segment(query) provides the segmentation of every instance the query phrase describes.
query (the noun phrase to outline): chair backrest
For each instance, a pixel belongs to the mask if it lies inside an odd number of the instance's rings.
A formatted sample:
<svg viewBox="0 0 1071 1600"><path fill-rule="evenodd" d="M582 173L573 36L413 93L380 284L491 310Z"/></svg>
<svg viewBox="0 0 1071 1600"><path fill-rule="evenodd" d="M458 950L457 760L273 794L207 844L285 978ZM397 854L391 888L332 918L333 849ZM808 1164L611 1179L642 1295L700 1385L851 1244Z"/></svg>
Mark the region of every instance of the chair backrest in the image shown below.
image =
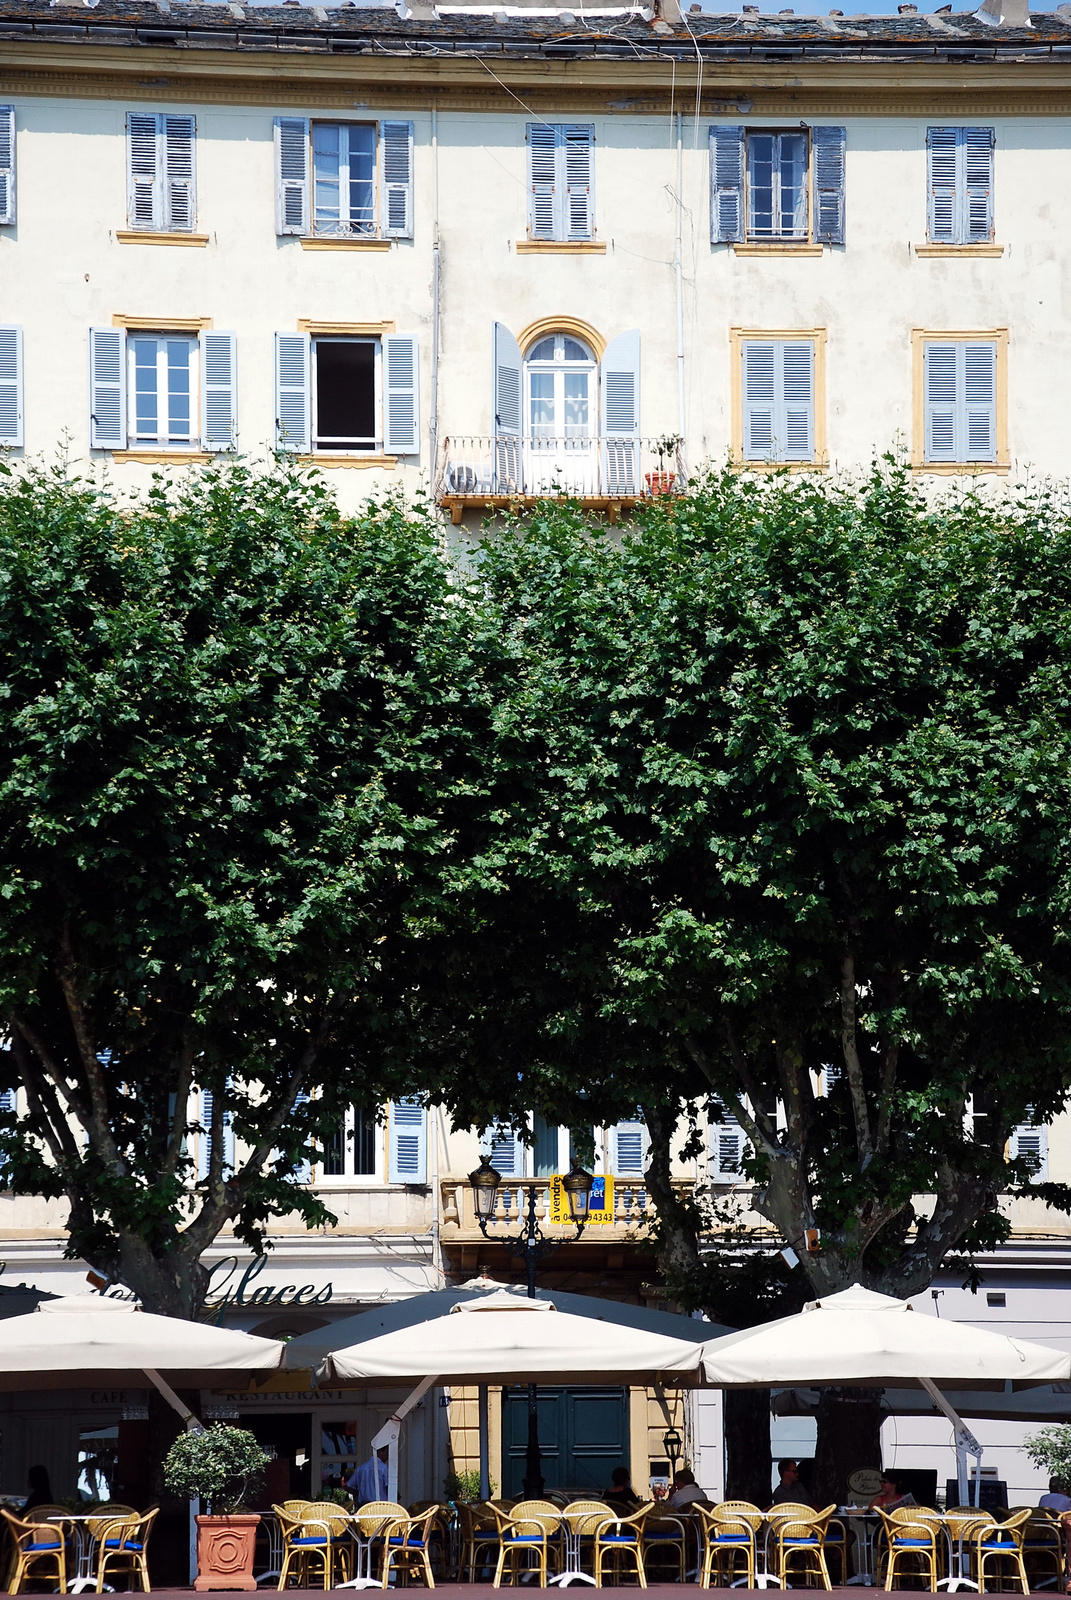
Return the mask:
<svg viewBox="0 0 1071 1600"><path fill-rule="evenodd" d="M598 1528L614 1517L613 1509L604 1502L596 1500L580 1500L572 1502L562 1513L563 1520L567 1520L574 1531L583 1536L593 1535Z"/></svg>
<svg viewBox="0 0 1071 1600"><path fill-rule="evenodd" d="M117 1521L136 1518L140 1515L135 1508L118 1502L107 1502L94 1509L93 1515L87 1519L87 1526L94 1539L99 1538L102 1529Z"/></svg>
<svg viewBox="0 0 1071 1600"><path fill-rule="evenodd" d="M386 1527L399 1521L408 1519L409 1515L404 1506L397 1502L379 1501L366 1503L349 1516L349 1520L356 1522L363 1537L374 1537L383 1532Z"/></svg>
<svg viewBox="0 0 1071 1600"><path fill-rule="evenodd" d="M817 1514L812 1506L802 1503L782 1502L771 1506L767 1515L770 1521L786 1518L792 1521L811 1518Z"/></svg>
<svg viewBox="0 0 1071 1600"><path fill-rule="evenodd" d="M28 1523L38 1523L45 1522L55 1517L71 1516L71 1508L56 1504L39 1504L22 1513L23 1519Z"/></svg>
<svg viewBox="0 0 1071 1600"><path fill-rule="evenodd" d="M8 1527L12 1538L18 1548L22 1549L27 1544L41 1542L43 1531L40 1523L17 1517L4 1508L0 1508L0 1513ZM54 1527L57 1547L62 1546L64 1535L60 1525L56 1523Z"/></svg>
<svg viewBox="0 0 1071 1600"><path fill-rule="evenodd" d="M336 1536L344 1531L351 1513L333 1501L307 1503L301 1515L302 1522L315 1522L327 1525Z"/></svg>
<svg viewBox="0 0 1071 1600"><path fill-rule="evenodd" d="M539 1499L519 1501L505 1517L506 1522L511 1532L532 1532L539 1528L547 1535L556 1532L561 1522L561 1509L547 1501Z"/></svg>
<svg viewBox="0 0 1071 1600"><path fill-rule="evenodd" d="M817 1512L808 1507L806 1516L797 1516L785 1521L778 1520L775 1529L779 1544L787 1544L797 1540L817 1538L820 1543L824 1541L829 1521L836 1508L835 1503Z"/></svg>
<svg viewBox="0 0 1071 1600"><path fill-rule="evenodd" d="M281 1511L289 1516L298 1517L306 1507L313 1503L307 1499L288 1499L273 1507L277 1511Z"/></svg>
<svg viewBox="0 0 1071 1600"><path fill-rule="evenodd" d="M910 1541L911 1545L916 1548L923 1544L928 1548L935 1548L939 1530L935 1524L927 1519L897 1520L891 1527L890 1536L894 1545L901 1541Z"/></svg>
<svg viewBox="0 0 1071 1600"><path fill-rule="evenodd" d="M742 1519L750 1526L753 1532L757 1532L762 1525L764 1514L759 1507L752 1503L740 1500L722 1501L713 1507L713 1515Z"/></svg>
<svg viewBox="0 0 1071 1600"><path fill-rule="evenodd" d="M142 1515L136 1514L102 1519L103 1525L96 1537L110 1544L115 1541L121 1551L133 1545L139 1546L142 1553L145 1551L159 1507L154 1507Z"/></svg>
<svg viewBox="0 0 1071 1600"><path fill-rule="evenodd" d="M749 1516L725 1514L720 1506L710 1510L697 1504L693 1509L700 1520L700 1525L705 1539L719 1538L734 1542L744 1539L753 1545L755 1540L756 1528Z"/></svg>
<svg viewBox="0 0 1071 1600"><path fill-rule="evenodd" d="M612 1510L609 1518L603 1518L599 1526L598 1533L602 1534L610 1530L618 1532L623 1528L628 1528L638 1536L642 1535L647 1519L658 1503L650 1500L630 1514L623 1513L617 1514Z"/></svg>

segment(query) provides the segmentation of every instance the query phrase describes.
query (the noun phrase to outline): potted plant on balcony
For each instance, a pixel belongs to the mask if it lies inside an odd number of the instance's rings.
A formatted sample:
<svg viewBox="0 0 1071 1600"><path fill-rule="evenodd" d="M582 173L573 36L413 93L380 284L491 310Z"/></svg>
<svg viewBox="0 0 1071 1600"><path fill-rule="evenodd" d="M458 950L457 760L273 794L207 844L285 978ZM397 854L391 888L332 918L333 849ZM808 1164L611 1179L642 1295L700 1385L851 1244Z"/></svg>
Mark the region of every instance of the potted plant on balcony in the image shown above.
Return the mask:
<svg viewBox="0 0 1071 1600"><path fill-rule="evenodd" d="M250 1431L218 1423L204 1431L182 1435L172 1444L164 1463L164 1479L167 1487L178 1495L207 1502L209 1514L196 1516L198 1574L193 1587L200 1592L216 1589L256 1590L252 1571L256 1530L260 1516L242 1509L246 1497L270 1460Z"/></svg>
<svg viewBox="0 0 1071 1600"><path fill-rule="evenodd" d="M652 497L671 494L675 491L677 473L666 469L665 464L667 459L676 458L683 443L683 436L677 434L664 436L654 441L653 447L659 463L658 470L646 473L645 478L647 494Z"/></svg>

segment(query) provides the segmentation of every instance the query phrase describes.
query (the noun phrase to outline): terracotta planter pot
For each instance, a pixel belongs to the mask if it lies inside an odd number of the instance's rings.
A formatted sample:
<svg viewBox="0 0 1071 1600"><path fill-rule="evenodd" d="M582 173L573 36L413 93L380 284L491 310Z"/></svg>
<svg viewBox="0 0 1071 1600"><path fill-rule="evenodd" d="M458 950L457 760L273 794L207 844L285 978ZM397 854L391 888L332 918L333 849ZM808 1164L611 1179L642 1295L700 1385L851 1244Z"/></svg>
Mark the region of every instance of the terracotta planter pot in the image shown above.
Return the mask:
<svg viewBox="0 0 1071 1600"><path fill-rule="evenodd" d="M257 1586L252 1574L256 1529L260 1519L259 1514L236 1514L228 1516L196 1516L198 1574L193 1588L200 1592L211 1590L255 1590Z"/></svg>

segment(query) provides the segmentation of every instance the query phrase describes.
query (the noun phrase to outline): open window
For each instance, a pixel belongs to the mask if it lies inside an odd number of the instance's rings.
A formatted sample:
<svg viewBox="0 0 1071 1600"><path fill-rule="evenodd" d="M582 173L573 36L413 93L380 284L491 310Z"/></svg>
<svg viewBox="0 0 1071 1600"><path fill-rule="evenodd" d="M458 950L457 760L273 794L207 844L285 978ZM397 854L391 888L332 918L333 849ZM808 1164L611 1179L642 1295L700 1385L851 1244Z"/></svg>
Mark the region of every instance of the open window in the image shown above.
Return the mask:
<svg viewBox="0 0 1071 1600"><path fill-rule="evenodd" d="M278 116L275 123L277 234L327 238L407 238L413 235L413 123L406 121L336 121Z"/></svg>
<svg viewBox="0 0 1071 1600"><path fill-rule="evenodd" d="M327 333L312 335L300 332L276 334L276 421L277 449L330 456L416 453L419 448L418 354L414 338Z"/></svg>
<svg viewBox="0 0 1071 1600"><path fill-rule="evenodd" d="M845 129L838 125L760 129L735 125L710 128L711 202L711 242L765 245L843 244L845 240Z"/></svg>

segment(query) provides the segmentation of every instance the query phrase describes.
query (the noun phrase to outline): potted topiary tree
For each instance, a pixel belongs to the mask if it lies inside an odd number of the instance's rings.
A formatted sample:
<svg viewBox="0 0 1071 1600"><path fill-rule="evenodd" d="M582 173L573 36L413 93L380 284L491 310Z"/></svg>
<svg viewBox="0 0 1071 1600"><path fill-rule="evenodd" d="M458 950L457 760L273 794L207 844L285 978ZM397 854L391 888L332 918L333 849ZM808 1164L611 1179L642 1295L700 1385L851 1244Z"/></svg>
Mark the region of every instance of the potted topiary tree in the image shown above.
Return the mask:
<svg viewBox="0 0 1071 1600"><path fill-rule="evenodd" d="M198 1574L193 1588L198 1591L221 1589L255 1590L257 1586L252 1574L256 1528L260 1515L242 1510L246 1497L270 1460L250 1431L216 1423L207 1430L180 1436L172 1445L164 1462L164 1480L169 1490L191 1499L198 1498L208 1503L209 1514L196 1516Z"/></svg>

